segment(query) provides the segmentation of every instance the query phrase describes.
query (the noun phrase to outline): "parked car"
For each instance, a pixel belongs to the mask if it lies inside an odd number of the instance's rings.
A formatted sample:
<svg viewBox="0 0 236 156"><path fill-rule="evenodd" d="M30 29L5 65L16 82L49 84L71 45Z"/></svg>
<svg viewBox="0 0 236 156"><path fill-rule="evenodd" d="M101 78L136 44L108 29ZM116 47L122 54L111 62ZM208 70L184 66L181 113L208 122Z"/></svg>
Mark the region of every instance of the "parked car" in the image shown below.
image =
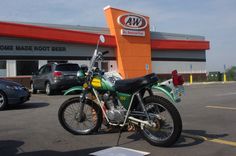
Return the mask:
<svg viewBox="0 0 236 156"><path fill-rule="evenodd" d="M1 110L5 109L8 105L17 104L21 104L29 100L31 95L27 88L20 84L13 81L2 79L0 79L0 110Z"/></svg>
<svg viewBox="0 0 236 156"><path fill-rule="evenodd" d="M66 90L72 87L77 85L81 85L81 84L77 79L77 71L81 69L80 68L78 64L68 63L48 63L40 68L32 77L31 86L31 91L34 95L39 90L45 91L47 95L50 95L54 93L54 92L58 92L64 90Z"/></svg>

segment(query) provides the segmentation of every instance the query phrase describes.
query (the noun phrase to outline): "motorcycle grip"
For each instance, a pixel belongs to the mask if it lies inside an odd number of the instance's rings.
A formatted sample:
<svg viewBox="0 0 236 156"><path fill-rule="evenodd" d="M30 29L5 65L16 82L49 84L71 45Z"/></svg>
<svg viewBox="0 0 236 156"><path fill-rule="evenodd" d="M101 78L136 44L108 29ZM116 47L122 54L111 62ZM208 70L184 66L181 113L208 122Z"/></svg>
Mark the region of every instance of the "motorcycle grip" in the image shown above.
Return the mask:
<svg viewBox="0 0 236 156"><path fill-rule="evenodd" d="M102 55L105 55L109 53L109 51L104 51L103 50Z"/></svg>

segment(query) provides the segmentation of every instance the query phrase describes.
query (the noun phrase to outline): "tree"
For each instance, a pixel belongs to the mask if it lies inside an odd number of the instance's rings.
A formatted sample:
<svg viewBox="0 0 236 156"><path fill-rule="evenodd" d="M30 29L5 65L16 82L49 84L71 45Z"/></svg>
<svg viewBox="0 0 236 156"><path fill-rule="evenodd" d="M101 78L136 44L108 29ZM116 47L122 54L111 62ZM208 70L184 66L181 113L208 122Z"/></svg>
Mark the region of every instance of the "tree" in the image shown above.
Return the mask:
<svg viewBox="0 0 236 156"><path fill-rule="evenodd" d="M232 66L232 67L226 70L227 80L231 81L235 81L236 79L236 66Z"/></svg>

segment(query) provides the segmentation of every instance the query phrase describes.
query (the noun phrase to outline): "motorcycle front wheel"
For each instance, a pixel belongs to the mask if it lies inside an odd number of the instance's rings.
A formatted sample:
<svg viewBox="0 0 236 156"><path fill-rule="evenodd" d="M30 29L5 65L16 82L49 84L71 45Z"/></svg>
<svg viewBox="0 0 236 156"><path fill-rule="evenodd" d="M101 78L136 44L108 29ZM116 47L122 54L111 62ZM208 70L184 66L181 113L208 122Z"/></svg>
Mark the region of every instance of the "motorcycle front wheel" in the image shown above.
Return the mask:
<svg viewBox="0 0 236 156"><path fill-rule="evenodd" d="M153 145L158 146L167 147L172 145L177 141L181 134L182 128L182 121L180 115L178 111L173 104L166 99L162 97L158 96L149 96L144 99L144 101L145 107L149 115L149 118L154 122L156 126L154 127L144 126L142 130L142 133L144 137L147 141Z"/></svg>
<svg viewBox="0 0 236 156"><path fill-rule="evenodd" d="M73 134L78 135L84 135L89 134L95 132L97 132L101 125L102 121L102 112L99 106L91 100L87 99L84 102L84 108L81 117L79 113L82 105L81 101L79 97L75 97L67 100L61 105L58 112L58 116L60 123L64 129ZM78 117L80 116L81 118Z"/></svg>

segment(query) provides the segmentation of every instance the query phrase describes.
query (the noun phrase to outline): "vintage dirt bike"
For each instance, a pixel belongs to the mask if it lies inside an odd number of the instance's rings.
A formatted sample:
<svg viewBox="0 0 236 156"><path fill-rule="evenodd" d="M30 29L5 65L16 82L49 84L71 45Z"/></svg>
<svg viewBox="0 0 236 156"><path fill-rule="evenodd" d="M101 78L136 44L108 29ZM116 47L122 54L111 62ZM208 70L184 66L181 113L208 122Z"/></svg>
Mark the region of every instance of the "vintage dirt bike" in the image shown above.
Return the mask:
<svg viewBox="0 0 236 156"><path fill-rule="evenodd" d="M107 77L102 70L94 67L96 62L101 61L106 52L98 52L98 48L99 42L104 42L105 38L101 35L96 48L92 57L87 71L82 71L78 72L78 77L84 81L83 86L78 86L73 88L68 92L80 89L81 93L79 97L73 97L65 101L60 107L58 114L59 120L63 128L73 134L85 135L98 132L98 131L105 119L106 125L124 127L131 123L136 126L147 141L153 145L160 146L170 146L175 143L180 136L182 129L182 123L180 115L173 103L180 102L180 98L184 91L182 77L177 74L177 70L172 72L172 79L159 83L156 74L152 73L139 78L120 80L116 74Z"/></svg>

